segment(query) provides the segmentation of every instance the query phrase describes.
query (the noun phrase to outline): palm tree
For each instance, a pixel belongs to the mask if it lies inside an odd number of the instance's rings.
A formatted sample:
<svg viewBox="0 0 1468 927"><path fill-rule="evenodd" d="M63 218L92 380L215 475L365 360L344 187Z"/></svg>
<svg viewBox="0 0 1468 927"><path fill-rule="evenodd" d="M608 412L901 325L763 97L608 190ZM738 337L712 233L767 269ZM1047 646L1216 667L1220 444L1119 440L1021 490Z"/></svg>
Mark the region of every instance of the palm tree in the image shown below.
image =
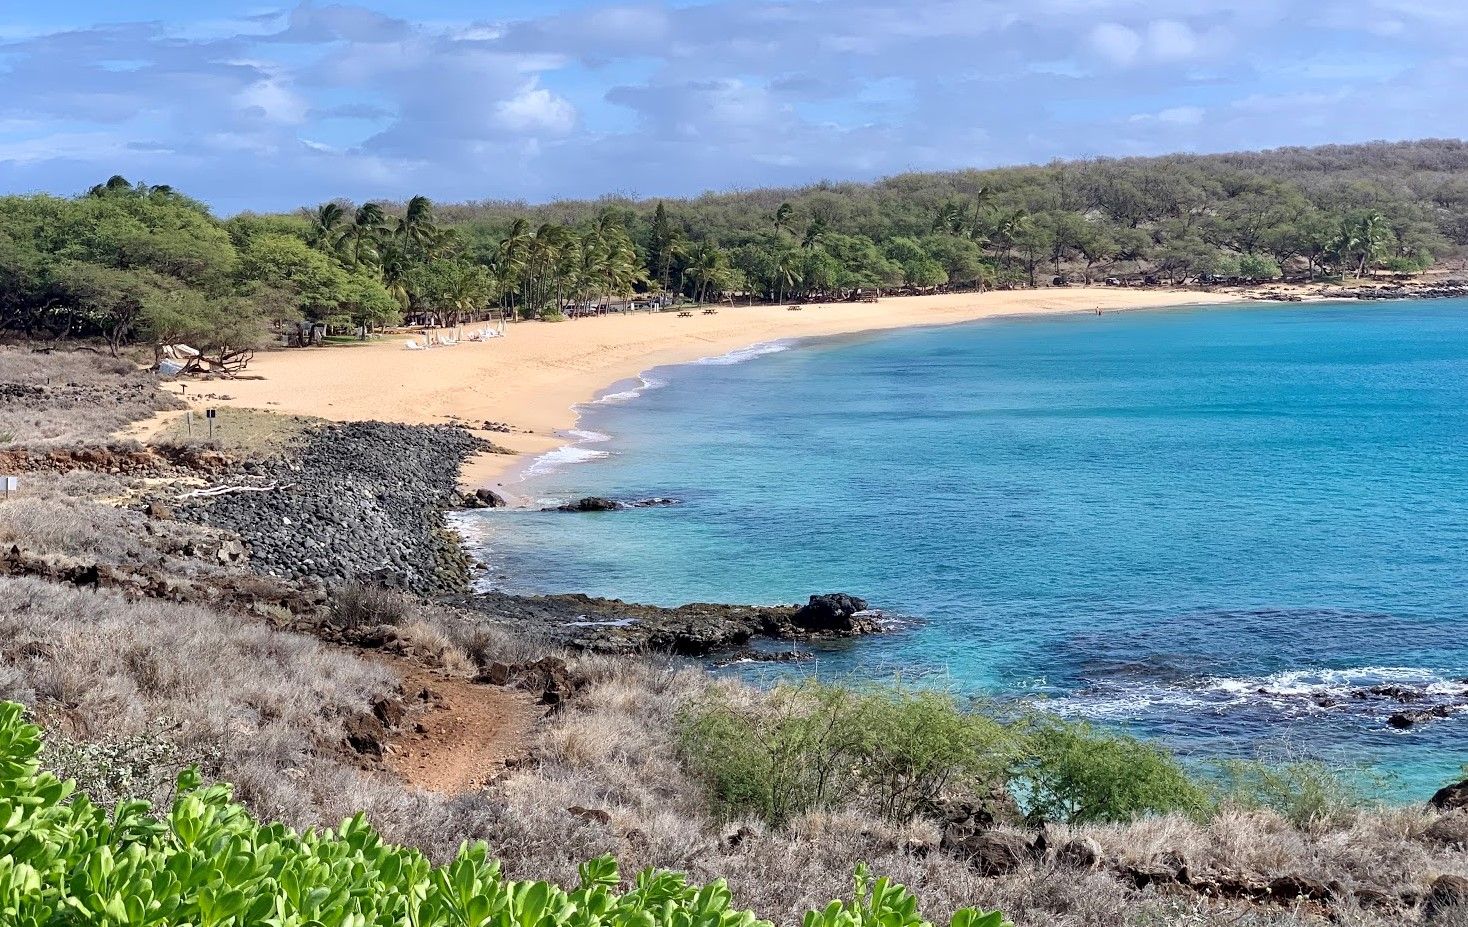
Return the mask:
<svg viewBox="0 0 1468 927"><path fill-rule="evenodd" d="M308 236L308 243L319 251L330 252L337 248L342 234L342 225L346 218L345 212L339 204L332 202L320 205L312 216L312 228Z"/></svg>
<svg viewBox="0 0 1468 927"><path fill-rule="evenodd" d="M344 231L340 240L347 245L351 264L357 267L376 264L381 260L379 245L385 222L385 216L380 205L368 202L357 208L354 214L352 223Z"/></svg>
<svg viewBox="0 0 1468 927"><path fill-rule="evenodd" d="M827 229L827 221L821 217L817 217L808 226L802 241L802 248L807 251L812 250L824 239Z"/></svg>
<svg viewBox="0 0 1468 927"><path fill-rule="evenodd" d="M1351 217L1344 223L1340 233L1339 250L1346 255L1350 255L1356 264L1355 277L1360 280L1369 264L1374 263L1381 251L1390 241L1394 234L1386 218L1379 213L1367 212Z"/></svg>
<svg viewBox="0 0 1468 927"><path fill-rule="evenodd" d="M411 198L407 204L404 215L397 219L392 231L392 236L410 253L426 253L434 243L438 232L433 223L432 202L426 197L419 195Z"/></svg>
<svg viewBox="0 0 1468 927"><path fill-rule="evenodd" d="M773 224L775 233L777 236L783 231L789 231L791 222L793 215L793 208L789 202L784 202L778 207L773 216Z"/></svg>
<svg viewBox="0 0 1468 927"><path fill-rule="evenodd" d="M701 243L691 256L688 271L696 282L695 299L700 303L705 300L710 287L722 289L728 270L727 258L723 252L710 242L706 241Z"/></svg>
<svg viewBox="0 0 1468 927"><path fill-rule="evenodd" d="M134 191L134 187L123 175L112 175L105 183L92 186L88 191L88 195L92 197L99 197Z"/></svg>
<svg viewBox="0 0 1468 927"><path fill-rule="evenodd" d="M776 257L774 267L774 279L777 289L777 304L783 302L783 297L787 287L793 289L800 278L800 266L796 259L796 254L789 251L781 251Z"/></svg>

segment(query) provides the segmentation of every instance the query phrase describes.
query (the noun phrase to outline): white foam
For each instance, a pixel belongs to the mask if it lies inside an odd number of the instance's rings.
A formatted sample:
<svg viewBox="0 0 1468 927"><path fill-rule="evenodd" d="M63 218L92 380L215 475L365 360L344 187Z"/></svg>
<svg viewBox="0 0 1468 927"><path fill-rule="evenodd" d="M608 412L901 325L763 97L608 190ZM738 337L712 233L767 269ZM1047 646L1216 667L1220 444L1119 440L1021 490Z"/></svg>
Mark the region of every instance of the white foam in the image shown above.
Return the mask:
<svg viewBox="0 0 1468 927"><path fill-rule="evenodd" d="M637 398L647 391L660 388L667 385L667 381L644 374L637 377L638 385L627 389L603 395L594 400L592 404L611 404L629 401Z"/></svg>
<svg viewBox="0 0 1468 927"><path fill-rule="evenodd" d="M535 460L525 471L526 476L541 476L555 471L567 466L606 458L611 456L608 452L585 447L578 444L568 444L547 452Z"/></svg>
<svg viewBox="0 0 1468 927"><path fill-rule="evenodd" d="M1205 677L1194 682L1171 685L1151 683L1103 683L1089 691L1064 695L1041 703L1057 713L1093 718L1130 717L1156 712L1218 711L1239 708L1249 704L1270 706L1274 709L1313 714L1354 702L1350 694L1375 686L1396 685L1411 687L1431 703L1436 698L1454 700L1462 698L1466 685L1424 668L1367 666L1354 668L1291 670L1258 677Z"/></svg>
<svg viewBox="0 0 1468 927"><path fill-rule="evenodd" d="M759 344L731 351L725 354L701 359L695 362L700 365L714 365L718 366L738 364L761 356L788 351L792 345L788 342L777 341Z"/></svg>

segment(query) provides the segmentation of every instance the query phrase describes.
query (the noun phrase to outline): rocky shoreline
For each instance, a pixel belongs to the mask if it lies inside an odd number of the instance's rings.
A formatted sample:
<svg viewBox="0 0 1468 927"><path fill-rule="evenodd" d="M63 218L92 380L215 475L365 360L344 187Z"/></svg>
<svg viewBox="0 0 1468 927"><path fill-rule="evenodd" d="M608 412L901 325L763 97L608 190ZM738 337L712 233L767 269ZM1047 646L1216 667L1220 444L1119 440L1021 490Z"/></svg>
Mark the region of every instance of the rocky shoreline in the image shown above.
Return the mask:
<svg viewBox="0 0 1468 927"><path fill-rule="evenodd" d="M368 421L310 428L294 448L263 462L245 461L231 473L216 495L201 494L176 502L176 517L236 532L246 545L252 567L258 572L292 580L319 579L329 584L356 581L399 587L430 596L460 591L466 586L470 562L444 521L444 512L458 504L457 479L462 460L491 446L462 428L446 426L408 426Z"/></svg>
<svg viewBox="0 0 1468 927"><path fill-rule="evenodd" d="M179 499L157 500L177 518L232 532L242 540L250 566L257 572L303 586L361 584L399 588L438 599L505 627L574 649L603 653L663 652L689 656L711 656L743 648L756 638L787 641L854 637L881 631L881 621L860 598L838 593L811 596L804 605L751 605L696 603L670 608L571 594L520 596L499 592L469 593L470 559L444 518L450 510L503 505L493 492L461 494L456 483L464 459L493 447L463 428L360 422L310 428L292 448L265 461L244 461L214 476L216 485ZM594 512L639 505L675 504L674 500L655 499L629 503L590 499L564 508L567 512Z"/></svg>

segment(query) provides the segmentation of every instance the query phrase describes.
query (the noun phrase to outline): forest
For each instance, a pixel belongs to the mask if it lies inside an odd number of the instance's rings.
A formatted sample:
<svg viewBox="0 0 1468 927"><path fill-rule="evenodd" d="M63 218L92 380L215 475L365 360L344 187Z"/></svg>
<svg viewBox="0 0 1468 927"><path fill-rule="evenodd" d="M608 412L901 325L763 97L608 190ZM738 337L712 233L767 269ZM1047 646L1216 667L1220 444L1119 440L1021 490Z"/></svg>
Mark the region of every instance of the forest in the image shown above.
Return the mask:
<svg viewBox="0 0 1468 927"><path fill-rule="evenodd" d="M807 187L706 194L697 198L435 205L421 195L403 203L330 201L285 214L244 213L224 220L177 189L114 177L73 197L44 194L0 196L0 331L33 338L104 337L115 351L131 342L188 343L217 348L253 344L284 322L308 321L360 332L406 320L447 324L500 312L520 318L556 319L649 293L695 300L831 300L890 293L1087 283L1201 285L1421 273L1468 245L1468 145L1454 139L1225 154L1055 162L1047 165L899 175L872 183L818 183Z"/></svg>

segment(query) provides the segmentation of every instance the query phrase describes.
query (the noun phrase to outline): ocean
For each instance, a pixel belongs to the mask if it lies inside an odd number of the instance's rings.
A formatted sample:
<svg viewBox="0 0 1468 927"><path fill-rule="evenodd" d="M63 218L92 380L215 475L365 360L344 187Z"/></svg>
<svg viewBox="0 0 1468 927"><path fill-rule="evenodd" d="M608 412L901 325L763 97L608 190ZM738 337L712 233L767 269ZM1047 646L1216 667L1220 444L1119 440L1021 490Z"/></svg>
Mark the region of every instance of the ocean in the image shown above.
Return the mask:
<svg viewBox="0 0 1468 927"><path fill-rule="evenodd" d="M1468 709L1400 731L1387 722L1392 713L1468 702L1468 301L1268 305L1021 318L756 348L690 365L656 369L589 404L567 446L536 461L516 492L548 503L594 494L625 500L670 496L680 504L593 515L498 509L469 516L468 532L488 567L484 581L515 592L576 591L665 605L690 601L791 602L828 590L858 594L896 619L892 634L822 647L808 664L749 664L732 669L763 683L788 674L916 681L981 696L1033 698L1044 709L1158 738L1193 761L1258 755L1308 757L1369 769L1388 796L1414 801L1460 776L1468 755ZM1400 685L1418 696L1410 705L1367 689Z"/></svg>

